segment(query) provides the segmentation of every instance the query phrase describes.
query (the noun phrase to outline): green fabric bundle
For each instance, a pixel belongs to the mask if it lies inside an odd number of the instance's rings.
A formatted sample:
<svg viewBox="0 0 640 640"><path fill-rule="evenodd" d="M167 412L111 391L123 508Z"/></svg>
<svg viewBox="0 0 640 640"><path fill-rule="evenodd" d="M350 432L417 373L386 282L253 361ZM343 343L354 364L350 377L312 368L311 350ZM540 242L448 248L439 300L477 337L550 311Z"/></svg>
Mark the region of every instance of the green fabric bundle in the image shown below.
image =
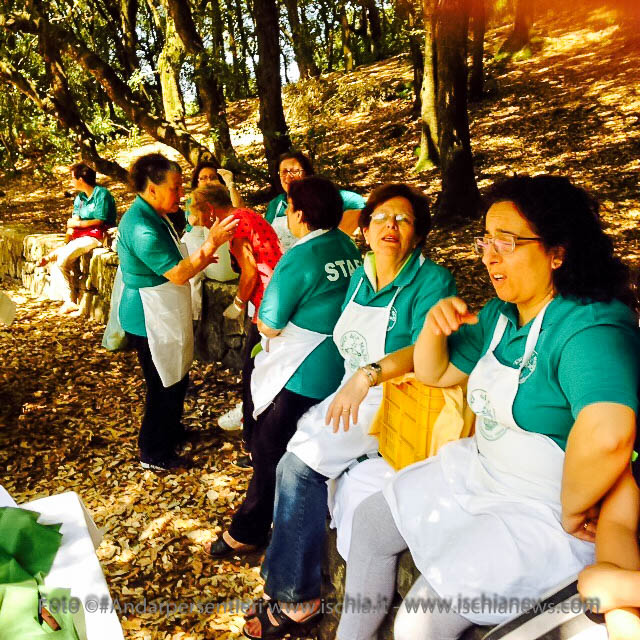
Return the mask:
<svg viewBox="0 0 640 640"><path fill-rule="evenodd" d="M47 602L57 598L59 602L70 603L70 589L50 588L44 586L43 579L50 570L61 543L60 525L42 525L37 522L39 513L16 508L5 507L0 509L0 640L36 640L42 638L53 640L79 640L68 605L49 612L61 628L54 632L47 623L41 620L39 606L40 596Z"/></svg>

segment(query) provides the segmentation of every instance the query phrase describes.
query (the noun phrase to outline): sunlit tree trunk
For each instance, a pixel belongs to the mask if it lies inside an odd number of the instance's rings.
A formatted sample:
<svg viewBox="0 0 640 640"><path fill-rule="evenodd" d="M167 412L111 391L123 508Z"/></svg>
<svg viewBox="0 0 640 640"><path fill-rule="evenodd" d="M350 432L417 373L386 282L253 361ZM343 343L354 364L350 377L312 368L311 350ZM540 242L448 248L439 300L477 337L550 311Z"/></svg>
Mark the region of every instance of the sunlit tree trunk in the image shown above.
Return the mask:
<svg viewBox="0 0 640 640"><path fill-rule="evenodd" d="M354 57L351 45L352 28L349 22L344 4L342 4L341 7L340 18L344 64L344 69L348 72L353 70L354 66Z"/></svg>
<svg viewBox="0 0 640 640"><path fill-rule="evenodd" d="M181 69L185 53L183 43L177 34L173 17L169 14L167 2L163 0L163 4L165 12L165 43L157 63L158 72L160 79L165 116L169 122L180 124L184 127L185 110L182 92L179 81Z"/></svg>
<svg viewBox="0 0 640 640"><path fill-rule="evenodd" d="M278 166L278 157L291 147L288 129L284 116L281 91L280 58L278 7L275 0L254 0L253 5L257 36L259 60L256 69L256 79L258 87L259 105L259 125L262 132L270 180L275 189L279 183Z"/></svg>
<svg viewBox="0 0 640 640"><path fill-rule="evenodd" d="M483 94L484 76L484 66L483 62L484 50L484 42L486 22L486 15L485 0L472 0L472 65L469 84L470 99L477 100L481 98Z"/></svg>
<svg viewBox="0 0 640 640"><path fill-rule="evenodd" d="M500 48L500 53L507 53L512 54L518 52L528 45L530 38L530 30L533 24L534 14L534 0L516 0L515 18L513 31Z"/></svg>
<svg viewBox="0 0 640 640"><path fill-rule="evenodd" d="M434 26L435 14L437 0L423 0L423 20L425 36L424 43L424 69L421 88L420 144L420 154L415 168L416 172L424 171L432 168L438 164L440 159L439 154L438 121L436 97L437 93L437 61Z"/></svg>

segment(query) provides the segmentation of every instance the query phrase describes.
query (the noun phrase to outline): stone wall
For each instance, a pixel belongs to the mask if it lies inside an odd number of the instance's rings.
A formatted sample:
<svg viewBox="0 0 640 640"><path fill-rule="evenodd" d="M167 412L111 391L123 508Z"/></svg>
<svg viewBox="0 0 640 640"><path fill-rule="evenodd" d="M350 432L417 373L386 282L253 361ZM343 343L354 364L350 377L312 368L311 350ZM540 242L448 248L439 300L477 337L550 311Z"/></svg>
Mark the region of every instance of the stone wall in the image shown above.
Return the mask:
<svg viewBox="0 0 640 640"><path fill-rule="evenodd" d="M37 266L41 259L57 247L64 244L64 234L52 234L34 233L23 225L0 226L0 279L8 278L21 281L22 285L35 295L53 300L61 300L60 288L49 266L41 267ZM240 370L242 362L242 348L246 331L241 322L223 319L222 312L233 300L237 282L225 283L209 280L203 282L203 304L202 315L195 332L196 357L202 360L220 362L226 367ZM108 318L111 294L116 272L119 262L117 254L108 248L99 247L91 253L81 257L77 262L76 291L81 313L105 325Z"/></svg>

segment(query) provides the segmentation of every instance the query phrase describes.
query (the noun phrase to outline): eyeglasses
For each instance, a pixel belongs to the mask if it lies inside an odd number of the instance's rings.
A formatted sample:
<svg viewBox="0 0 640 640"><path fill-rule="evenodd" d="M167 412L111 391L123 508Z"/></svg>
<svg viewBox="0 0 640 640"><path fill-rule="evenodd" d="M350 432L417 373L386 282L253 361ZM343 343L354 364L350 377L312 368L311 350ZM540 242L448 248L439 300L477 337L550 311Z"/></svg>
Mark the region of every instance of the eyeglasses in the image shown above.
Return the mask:
<svg viewBox="0 0 640 640"><path fill-rule="evenodd" d="M212 176L208 175L204 174L206 175L200 176L198 178L198 183L213 182L217 181L217 176Z"/></svg>
<svg viewBox="0 0 640 640"><path fill-rule="evenodd" d="M280 175L283 177L301 177L305 174L304 170L300 169L285 169L280 171Z"/></svg>
<svg viewBox="0 0 640 640"><path fill-rule="evenodd" d="M513 253L517 245L525 242L534 241L542 241L541 237L524 237L504 232L500 232L493 236L484 236L474 237L474 248L477 254L483 256L492 245L497 254L501 255L505 255Z"/></svg>
<svg viewBox="0 0 640 640"><path fill-rule="evenodd" d="M396 214L383 212L379 212L371 215L371 223L380 224L386 223L389 219L393 219L397 225L401 225L412 226L415 221L410 215L402 213L400 214Z"/></svg>

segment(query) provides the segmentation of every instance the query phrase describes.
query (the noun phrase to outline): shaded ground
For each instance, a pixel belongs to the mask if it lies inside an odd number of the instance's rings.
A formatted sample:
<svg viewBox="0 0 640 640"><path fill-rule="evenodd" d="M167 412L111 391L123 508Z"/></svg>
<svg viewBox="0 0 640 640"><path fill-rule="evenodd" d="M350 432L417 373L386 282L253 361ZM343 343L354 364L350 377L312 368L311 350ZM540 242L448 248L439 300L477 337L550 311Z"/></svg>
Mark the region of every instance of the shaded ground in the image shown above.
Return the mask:
<svg viewBox="0 0 640 640"><path fill-rule="evenodd" d="M212 365L195 364L186 410L186 425L204 431L205 441L194 452L198 468L183 475L161 477L138 469L135 438L141 414L142 378L133 353L108 354L99 347L102 327L86 320L62 318L55 313L58 304L34 299L15 286L8 292L19 304L18 321L0 332L0 480L19 502L70 489L77 490L106 532L99 553L112 594L124 603L156 598L205 602L261 593L257 556L226 562L208 562L200 546L223 530L242 497L248 475L231 465L239 450L239 437L218 431L214 419L234 403L239 391L237 377ZM639 252L640 88L637 30L619 23L619 16L591 1L582 3L579 15L558 9L538 19L532 58L517 62L488 64L487 98L471 107L472 140L480 187L514 172L562 172L593 191L602 199L604 219L624 259L636 266ZM336 74L301 89L288 88L285 104L295 141L315 153L317 169L364 192L383 180L408 180L435 196L439 186L437 171L413 175L416 122L410 121L411 97L405 86L412 76L406 58L395 58L346 76ZM62 179L40 186L23 177L0 183L7 195L0 199L0 223L27 222L36 230L60 231L72 204ZM168 639L237 638L242 620L236 615L218 613L206 617L195 613L167 620L163 615L135 616L122 619L127 638ZM436 228L431 237L431 257L453 269L463 295L478 306L491 294L483 269L469 248L476 227L455 230ZM256 101L245 101L229 108L238 151L259 162ZM162 147L143 137L138 141L122 142L114 152L124 165L137 153ZM501 26L488 35L488 52L495 52L507 31ZM121 185L114 185L121 213L129 197ZM191 121L195 132L204 136L207 130L200 118ZM242 184L245 193L263 185Z"/></svg>

